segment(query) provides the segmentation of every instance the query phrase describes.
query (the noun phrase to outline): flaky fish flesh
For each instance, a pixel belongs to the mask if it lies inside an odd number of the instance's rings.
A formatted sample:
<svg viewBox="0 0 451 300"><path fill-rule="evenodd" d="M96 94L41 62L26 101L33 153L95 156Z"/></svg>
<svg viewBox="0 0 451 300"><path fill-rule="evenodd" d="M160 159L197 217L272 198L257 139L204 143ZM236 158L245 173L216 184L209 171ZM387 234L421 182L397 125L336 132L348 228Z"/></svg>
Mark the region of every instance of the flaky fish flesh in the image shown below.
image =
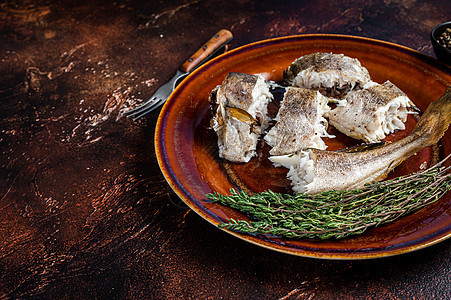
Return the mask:
<svg viewBox="0 0 451 300"><path fill-rule="evenodd" d="M368 71L357 59L346 56L342 54L324 53L317 52L305 55L295 60L284 72L284 77L285 81L294 86L319 90L324 94L328 96L341 97L351 90L362 86L372 80Z"/></svg>
<svg viewBox="0 0 451 300"><path fill-rule="evenodd" d="M404 160L423 148L437 143L447 130L451 122L451 86L444 93L437 101L430 104L424 114L419 120L412 133L403 139L380 146L372 147L358 151L329 151L314 149L301 150L294 154L269 157L273 163L289 168L287 176L290 180L294 191L298 193L318 194L330 190L347 190L362 187L366 183L384 179L390 171L400 164Z"/></svg>
<svg viewBox="0 0 451 300"><path fill-rule="evenodd" d="M305 148L311 148L326 149L327 146L321 138L324 137L334 137L327 133L327 121L324 117L330 109L328 105L328 98L322 95L317 91L308 89L293 87L286 87L279 111L275 119L276 123L264 137L265 142L271 146L270 155L282 155L292 153Z"/></svg>
<svg viewBox="0 0 451 300"><path fill-rule="evenodd" d="M269 85L262 76L237 73L230 73L224 80L221 85L215 88L210 95L210 101L212 105L213 115L210 124L215 131L218 137L219 156L233 162L248 162L256 153L257 143L261 133L267 128L270 119L267 114L267 107L273 96L269 90Z"/></svg>
<svg viewBox="0 0 451 300"><path fill-rule="evenodd" d="M346 105L340 105L333 109L329 114L329 120L330 124L348 136L368 142L374 143L382 140L389 134L397 130L404 130L408 114L414 112L409 109L416 109L414 103L400 89L387 80L385 83L381 84L374 82L367 83L362 89L349 92L346 97Z"/></svg>

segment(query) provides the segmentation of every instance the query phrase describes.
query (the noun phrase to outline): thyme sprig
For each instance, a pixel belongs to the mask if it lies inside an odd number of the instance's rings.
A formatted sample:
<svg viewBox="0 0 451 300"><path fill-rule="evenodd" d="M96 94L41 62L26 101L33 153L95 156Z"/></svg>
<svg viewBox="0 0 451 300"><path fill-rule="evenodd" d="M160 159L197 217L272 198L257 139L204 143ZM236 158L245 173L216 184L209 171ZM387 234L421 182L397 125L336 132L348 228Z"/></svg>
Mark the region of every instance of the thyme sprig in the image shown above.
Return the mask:
<svg viewBox="0 0 451 300"><path fill-rule="evenodd" d="M249 234L266 234L290 238L338 239L362 233L369 228L378 226L395 220L437 201L451 189L451 175L449 171L451 167L443 167L444 163L450 156L440 163L423 171L394 179L365 185L362 189L357 189L349 191L329 191L313 196L306 194L284 194L276 193L270 190L250 195L243 191L230 190L230 195L223 195L216 193L206 194L207 199L232 208L248 216L252 221L229 219L219 225L222 228Z"/></svg>

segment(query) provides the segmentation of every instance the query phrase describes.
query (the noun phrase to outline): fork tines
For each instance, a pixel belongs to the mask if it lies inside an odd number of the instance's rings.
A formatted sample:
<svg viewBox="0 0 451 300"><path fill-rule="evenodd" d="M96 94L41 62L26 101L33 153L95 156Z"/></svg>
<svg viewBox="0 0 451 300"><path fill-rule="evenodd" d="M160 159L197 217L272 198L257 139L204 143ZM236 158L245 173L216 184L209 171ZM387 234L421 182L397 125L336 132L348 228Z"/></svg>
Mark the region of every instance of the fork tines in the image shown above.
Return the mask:
<svg viewBox="0 0 451 300"><path fill-rule="evenodd" d="M147 101L139 106L127 111L123 113L124 116L129 117L134 116L134 120L136 120L140 118L161 106L164 102L162 99L158 99L157 97L152 97Z"/></svg>

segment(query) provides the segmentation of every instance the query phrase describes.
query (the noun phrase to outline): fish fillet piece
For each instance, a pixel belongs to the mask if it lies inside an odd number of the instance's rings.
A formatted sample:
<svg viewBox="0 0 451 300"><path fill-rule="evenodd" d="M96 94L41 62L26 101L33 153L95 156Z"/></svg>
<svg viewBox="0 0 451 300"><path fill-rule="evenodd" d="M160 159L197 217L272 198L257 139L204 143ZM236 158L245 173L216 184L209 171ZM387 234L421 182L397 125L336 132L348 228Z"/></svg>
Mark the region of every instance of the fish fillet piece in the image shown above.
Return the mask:
<svg viewBox="0 0 451 300"><path fill-rule="evenodd" d="M284 79L291 85L306 88L317 89L327 96L341 97L351 90L362 86L371 80L368 70L355 58L351 58L343 54L323 53L319 52L305 55L295 60L284 72Z"/></svg>
<svg viewBox="0 0 451 300"><path fill-rule="evenodd" d="M404 160L423 148L437 143L447 130L451 122L451 88L450 86L438 100L430 104L411 134L403 139L392 143L380 143L384 145L366 145L360 150L329 151L314 149L305 149L289 155L275 156L270 157L271 161L277 165L289 168L287 176L291 181L293 192L300 193L316 194L331 190L348 190L362 187L367 183L383 179L397 166Z"/></svg>
<svg viewBox="0 0 451 300"><path fill-rule="evenodd" d="M267 107L273 96L269 90L269 85L262 76L237 73L230 73L224 80L221 85L215 88L210 95L210 101L212 105L213 115L210 124L215 131L218 137L219 156L230 161L237 162L248 162L256 153L257 143L261 133L267 128L270 119L267 115Z"/></svg>
<svg viewBox="0 0 451 300"><path fill-rule="evenodd" d="M286 87L281 106L274 120L278 123L265 135L264 140L273 148L269 151L271 155L280 155L292 153L305 148L311 148L326 149L326 145L320 137L334 137L327 133L327 121L324 117L330 109L328 105L328 98L324 96L317 91L308 89L293 87Z"/></svg>
<svg viewBox="0 0 451 300"><path fill-rule="evenodd" d="M389 134L397 130L404 130L408 114L410 113L409 108L416 109L414 103L400 89L387 80L385 83L381 84L374 82L367 83L362 90L351 91L346 97L346 105L340 105L333 109L329 114L329 120L330 124L348 136L368 142L377 142L382 140Z"/></svg>

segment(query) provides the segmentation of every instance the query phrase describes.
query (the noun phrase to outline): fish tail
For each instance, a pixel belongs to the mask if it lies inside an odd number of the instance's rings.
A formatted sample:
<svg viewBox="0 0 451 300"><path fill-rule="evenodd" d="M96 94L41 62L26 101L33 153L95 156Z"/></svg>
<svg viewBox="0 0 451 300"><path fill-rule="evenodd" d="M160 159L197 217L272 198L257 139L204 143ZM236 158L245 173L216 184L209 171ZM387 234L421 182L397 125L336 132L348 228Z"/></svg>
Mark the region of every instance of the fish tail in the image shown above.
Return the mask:
<svg viewBox="0 0 451 300"><path fill-rule="evenodd" d="M418 122L412 134L417 136L422 139L424 139L425 145L423 146L428 146L437 143L447 130L451 122L451 86L449 86L440 98L430 104Z"/></svg>

